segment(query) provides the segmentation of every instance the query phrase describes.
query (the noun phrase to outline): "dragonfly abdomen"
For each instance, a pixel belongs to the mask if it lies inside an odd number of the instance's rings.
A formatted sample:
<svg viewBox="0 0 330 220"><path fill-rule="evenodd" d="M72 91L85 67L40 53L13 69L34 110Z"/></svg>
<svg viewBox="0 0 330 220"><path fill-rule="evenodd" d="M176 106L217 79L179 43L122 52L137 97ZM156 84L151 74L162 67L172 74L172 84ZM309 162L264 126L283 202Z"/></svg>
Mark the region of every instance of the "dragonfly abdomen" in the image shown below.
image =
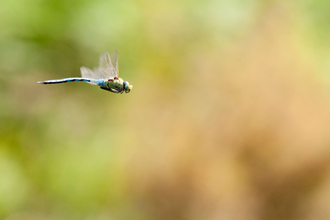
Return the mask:
<svg viewBox="0 0 330 220"><path fill-rule="evenodd" d="M68 78L58 79L52 80L40 81L37 83L44 84L56 84L69 82L80 81L91 82L91 79L86 78L74 77L72 78Z"/></svg>

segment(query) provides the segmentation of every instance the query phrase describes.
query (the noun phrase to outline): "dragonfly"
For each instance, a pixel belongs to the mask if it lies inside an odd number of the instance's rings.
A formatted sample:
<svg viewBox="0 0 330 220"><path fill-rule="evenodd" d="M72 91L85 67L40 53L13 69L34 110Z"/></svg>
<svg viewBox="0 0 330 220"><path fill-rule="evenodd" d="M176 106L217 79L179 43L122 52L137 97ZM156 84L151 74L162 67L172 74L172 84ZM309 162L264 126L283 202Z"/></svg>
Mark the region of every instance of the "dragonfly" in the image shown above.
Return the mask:
<svg viewBox="0 0 330 220"><path fill-rule="evenodd" d="M128 93L132 90L133 86L126 81L118 77L119 70L118 67L118 53L119 52L115 51L112 56L112 62L109 53L105 52L101 54L99 62L99 67L92 70L86 67L81 67L80 69L82 77L74 77L59 79L40 81L37 83L44 84L55 84L71 82L82 81L86 82L93 85L98 85L102 89L109 91L113 93L118 93L122 94L123 92Z"/></svg>

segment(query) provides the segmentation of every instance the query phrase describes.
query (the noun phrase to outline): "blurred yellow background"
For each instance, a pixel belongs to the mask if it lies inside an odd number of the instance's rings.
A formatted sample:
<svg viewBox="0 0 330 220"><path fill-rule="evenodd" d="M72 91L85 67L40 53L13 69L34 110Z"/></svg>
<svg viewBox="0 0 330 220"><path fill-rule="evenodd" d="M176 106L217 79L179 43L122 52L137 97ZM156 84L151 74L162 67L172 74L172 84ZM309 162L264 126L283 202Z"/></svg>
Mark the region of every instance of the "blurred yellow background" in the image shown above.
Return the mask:
<svg viewBox="0 0 330 220"><path fill-rule="evenodd" d="M330 75L330 1L238 0L176 1L128 0L118 1L96 0L2 0L0 7L0 219L13 220L106 220L155 220L279 220L323 220L330 219ZM105 51L112 53L116 48L119 53L119 76L134 86L132 93L119 95L110 93L82 82L53 85L39 85L36 81L80 76L80 65L92 68L98 65L99 55Z"/></svg>

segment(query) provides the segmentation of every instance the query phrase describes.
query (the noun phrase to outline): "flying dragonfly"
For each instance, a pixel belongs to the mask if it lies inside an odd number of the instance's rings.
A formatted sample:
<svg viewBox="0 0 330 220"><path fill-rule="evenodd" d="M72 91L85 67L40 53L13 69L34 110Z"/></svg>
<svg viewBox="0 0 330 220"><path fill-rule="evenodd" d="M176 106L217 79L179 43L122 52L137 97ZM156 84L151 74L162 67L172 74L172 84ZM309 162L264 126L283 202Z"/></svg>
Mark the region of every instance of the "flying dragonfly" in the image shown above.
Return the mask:
<svg viewBox="0 0 330 220"><path fill-rule="evenodd" d="M115 51L112 57L112 63L110 57L107 52L101 54L98 68L94 68L94 70L90 70L89 68L83 67L80 68L81 73L82 77L73 77L60 79L41 81L37 83L44 84L54 84L79 81L84 81L90 84L100 86L100 88L114 93L124 93L122 92L128 93L132 90L133 86L126 81L118 77L118 53L119 52Z"/></svg>

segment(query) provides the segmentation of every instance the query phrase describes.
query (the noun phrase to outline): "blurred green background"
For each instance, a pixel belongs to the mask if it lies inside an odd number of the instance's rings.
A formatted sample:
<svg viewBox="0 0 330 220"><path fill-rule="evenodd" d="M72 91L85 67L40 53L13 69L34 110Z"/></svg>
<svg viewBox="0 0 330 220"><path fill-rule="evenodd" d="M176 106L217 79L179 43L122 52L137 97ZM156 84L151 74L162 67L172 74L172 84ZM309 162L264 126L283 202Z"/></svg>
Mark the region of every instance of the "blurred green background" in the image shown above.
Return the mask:
<svg viewBox="0 0 330 220"><path fill-rule="evenodd" d="M156 1L148 0L109 1L105 0L1 0L0 8L0 219L13 220L76 220L134 219L139 220L167 219L182 220L267 220L288 219L315 220L330 219L330 42L330 1L320 0L267 1L257 0ZM105 51L112 53L116 48L119 52L120 77L134 85L132 93L120 95L110 93L93 86L81 82L46 86L37 84L41 80L80 76L80 65L92 68L98 65L99 55Z"/></svg>

